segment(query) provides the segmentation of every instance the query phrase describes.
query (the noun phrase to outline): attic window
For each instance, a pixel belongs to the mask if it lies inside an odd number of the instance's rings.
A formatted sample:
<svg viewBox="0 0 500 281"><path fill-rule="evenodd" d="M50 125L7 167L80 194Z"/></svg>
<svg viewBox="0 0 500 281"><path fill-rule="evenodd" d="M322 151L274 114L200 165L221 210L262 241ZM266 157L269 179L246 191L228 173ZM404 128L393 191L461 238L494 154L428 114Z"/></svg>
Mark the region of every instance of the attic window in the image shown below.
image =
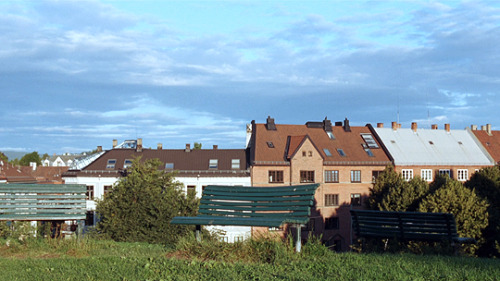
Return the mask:
<svg viewBox="0 0 500 281"><path fill-rule="evenodd" d="M330 139L334 140L335 138L332 132L330 131L326 131L327 134Z"/></svg>
<svg viewBox="0 0 500 281"><path fill-rule="evenodd" d="M369 155L367 156L374 157L374 155L370 148L365 148L365 150L364 148L365 152Z"/></svg>
<svg viewBox="0 0 500 281"><path fill-rule="evenodd" d="M463 145L462 141L458 141L459 146L460 145Z"/></svg>
<svg viewBox="0 0 500 281"><path fill-rule="evenodd" d="M106 170L107 169L113 169L115 168L116 160L117 159L109 159L107 162Z"/></svg>
<svg viewBox="0 0 500 281"><path fill-rule="evenodd" d="M173 169L174 169L174 163L166 163L165 165L165 169L170 169L168 170Z"/></svg>
<svg viewBox="0 0 500 281"><path fill-rule="evenodd" d="M429 141L429 144L434 145L433 141Z"/></svg>
<svg viewBox="0 0 500 281"><path fill-rule="evenodd" d="M344 151L342 150L344 149L339 149L341 148L337 149L337 153L338 152L340 156L345 157L346 157L346 155Z"/></svg>
<svg viewBox="0 0 500 281"><path fill-rule="evenodd" d="M274 146L273 142L268 141L267 144L268 147L270 148L274 148Z"/></svg>
<svg viewBox="0 0 500 281"><path fill-rule="evenodd" d="M124 162L123 168L126 169L131 167L132 165L132 160L130 159L126 159Z"/></svg>
<svg viewBox="0 0 500 281"><path fill-rule="evenodd" d="M209 169L217 169L218 167L218 159L210 159L209 162Z"/></svg>
<svg viewBox="0 0 500 281"><path fill-rule="evenodd" d="M370 149L371 148L379 148L378 144L376 142L371 134L361 134L361 136L364 140Z"/></svg>
<svg viewBox="0 0 500 281"><path fill-rule="evenodd" d="M327 157L331 157L332 155L328 148L324 148L323 150L325 154Z"/></svg>

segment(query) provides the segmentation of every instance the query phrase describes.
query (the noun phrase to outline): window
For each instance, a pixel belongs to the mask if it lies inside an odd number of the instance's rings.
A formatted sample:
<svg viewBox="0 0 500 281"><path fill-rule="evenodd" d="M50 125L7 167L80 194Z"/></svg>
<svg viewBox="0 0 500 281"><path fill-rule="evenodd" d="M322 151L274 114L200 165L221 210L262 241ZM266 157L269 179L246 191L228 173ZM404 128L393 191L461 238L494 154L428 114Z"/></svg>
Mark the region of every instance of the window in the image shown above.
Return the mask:
<svg viewBox="0 0 500 281"><path fill-rule="evenodd" d="M338 154L343 157L347 156L346 155L344 151L342 150L344 149L337 149Z"/></svg>
<svg viewBox="0 0 500 281"><path fill-rule="evenodd" d="M231 162L231 168L234 169L240 169L240 159L232 159Z"/></svg>
<svg viewBox="0 0 500 281"><path fill-rule="evenodd" d="M364 148L364 149L368 156L373 157L374 157L374 155L370 148Z"/></svg>
<svg viewBox="0 0 500 281"><path fill-rule="evenodd" d="M187 194L194 193L196 192L196 186L194 185L188 185L187 188Z"/></svg>
<svg viewBox="0 0 500 281"><path fill-rule="evenodd" d="M440 169L439 171L439 175L446 176L446 175L450 177L451 179L451 170L449 169Z"/></svg>
<svg viewBox="0 0 500 281"><path fill-rule="evenodd" d="M107 162L106 170L107 169L113 169L115 168L116 160L117 159L109 159Z"/></svg>
<svg viewBox="0 0 500 281"><path fill-rule="evenodd" d="M313 155L312 151L308 151L308 156L310 157L314 156Z"/></svg>
<svg viewBox="0 0 500 281"><path fill-rule="evenodd" d="M274 148L274 146L273 142L268 141L267 143L266 141L267 146L270 148Z"/></svg>
<svg viewBox="0 0 500 281"><path fill-rule="evenodd" d="M132 160L130 159L126 159L124 162L123 168L126 169L131 167L132 165Z"/></svg>
<svg viewBox="0 0 500 281"><path fill-rule="evenodd" d="M330 139L334 140L335 138L332 132L328 131L326 131L327 134L329 138Z"/></svg>
<svg viewBox="0 0 500 281"><path fill-rule="evenodd" d="M356 206L361 206L361 194L357 193L353 194L351 194L351 205Z"/></svg>
<svg viewBox="0 0 500 281"><path fill-rule="evenodd" d="M332 217L330 218L326 218L325 221L325 229L329 230L334 229L339 229L339 218L337 217Z"/></svg>
<svg viewBox="0 0 500 281"><path fill-rule="evenodd" d="M174 163L165 163L165 168L166 170L170 170L174 169Z"/></svg>
<svg viewBox="0 0 500 281"><path fill-rule="evenodd" d="M323 150L325 154L327 157L331 157L332 155L330 151L328 150L330 149L324 148Z"/></svg>
<svg viewBox="0 0 500 281"><path fill-rule="evenodd" d="M239 235L234 237L234 242L238 243L239 242L243 242L244 240L244 236Z"/></svg>
<svg viewBox="0 0 500 281"><path fill-rule="evenodd" d="M361 182L361 171L359 170L352 170L351 173L351 182Z"/></svg>
<svg viewBox="0 0 500 281"><path fill-rule="evenodd" d="M94 211L87 211L86 214L85 225L88 226L93 226L94 224Z"/></svg>
<svg viewBox="0 0 500 281"><path fill-rule="evenodd" d="M413 170L411 169L402 169L402 175L404 180L408 181L413 178Z"/></svg>
<svg viewBox="0 0 500 281"><path fill-rule="evenodd" d="M458 169L457 172L457 179L460 181L467 181L468 179L468 170L466 169Z"/></svg>
<svg viewBox="0 0 500 281"><path fill-rule="evenodd" d="M105 185L104 188L104 195L105 195L111 192L112 190L112 185Z"/></svg>
<svg viewBox="0 0 500 281"><path fill-rule="evenodd" d="M209 169L217 169L218 167L218 159L210 159L209 162Z"/></svg>
<svg viewBox="0 0 500 281"><path fill-rule="evenodd" d="M325 206L338 206L339 204L339 195L337 194L325 194Z"/></svg>
<svg viewBox="0 0 500 281"><path fill-rule="evenodd" d="M376 142L371 134L361 134L361 136L364 140L368 147L369 148L379 148L378 144Z"/></svg>
<svg viewBox="0 0 500 281"><path fill-rule="evenodd" d="M303 183L313 183L314 181L314 171L300 171L300 182Z"/></svg>
<svg viewBox="0 0 500 281"><path fill-rule="evenodd" d="M89 200L93 200L94 198L94 186L90 185L88 185L87 188L86 195L86 199Z"/></svg>
<svg viewBox="0 0 500 281"><path fill-rule="evenodd" d="M432 171L431 169L422 169L421 172L421 178L424 180L429 182L433 180Z"/></svg>
<svg viewBox="0 0 500 281"><path fill-rule="evenodd" d="M325 170L324 174L325 180L325 182L330 183L338 183L339 181L339 171L337 170Z"/></svg>
<svg viewBox="0 0 500 281"><path fill-rule="evenodd" d="M270 171L268 172L269 178L269 183L283 183L283 171L278 171L274 170L276 171Z"/></svg>
<svg viewBox="0 0 500 281"><path fill-rule="evenodd" d="M379 176L384 172L382 171L372 171L372 181L375 182Z"/></svg>
<svg viewBox="0 0 500 281"><path fill-rule="evenodd" d="M302 151L302 157L306 157L306 151Z"/></svg>
<svg viewBox="0 0 500 281"><path fill-rule="evenodd" d="M282 231L283 229L283 227L281 226L279 227L269 227L269 229L268 227L269 231Z"/></svg>

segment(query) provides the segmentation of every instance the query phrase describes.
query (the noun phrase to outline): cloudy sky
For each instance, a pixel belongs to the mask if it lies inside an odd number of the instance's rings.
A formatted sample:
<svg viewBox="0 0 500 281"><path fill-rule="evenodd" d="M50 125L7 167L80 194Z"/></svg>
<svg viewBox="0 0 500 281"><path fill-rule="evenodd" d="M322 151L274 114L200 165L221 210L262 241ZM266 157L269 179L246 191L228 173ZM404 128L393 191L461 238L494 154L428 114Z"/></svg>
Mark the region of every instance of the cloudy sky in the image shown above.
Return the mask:
<svg viewBox="0 0 500 281"><path fill-rule="evenodd" d="M2 1L0 7L0 151L13 150L44 153L78 152L91 150L100 145L109 150L114 140L143 138L146 148L162 142L164 148L183 148L186 143L201 142L206 149L217 143L220 148L244 148L246 123L263 123L270 114L280 124L302 124L327 118L337 122L347 117L353 125L398 121L405 127L416 121L421 129L450 122L452 129L462 129L473 124L482 125L490 123L495 131L500 129L500 3L495 1L209 1Z"/></svg>

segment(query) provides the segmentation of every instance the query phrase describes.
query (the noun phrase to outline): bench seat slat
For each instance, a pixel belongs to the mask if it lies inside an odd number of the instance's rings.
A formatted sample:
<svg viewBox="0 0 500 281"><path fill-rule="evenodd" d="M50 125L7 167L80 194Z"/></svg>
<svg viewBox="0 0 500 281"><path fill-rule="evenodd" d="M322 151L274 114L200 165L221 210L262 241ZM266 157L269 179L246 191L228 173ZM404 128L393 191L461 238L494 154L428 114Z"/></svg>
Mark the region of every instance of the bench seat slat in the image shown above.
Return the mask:
<svg viewBox="0 0 500 281"><path fill-rule="evenodd" d="M227 194L234 193L264 193L283 192L287 192L291 190L300 191L315 191L317 188L317 184L311 184L307 185L297 185L290 188L290 186L268 187L254 187L232 186L219 186L211 185L209 189L206 189L207 194L213 191L221 191Z"/></svg>
<svg viewBox="0 0 500 281"><path fill-rule="evenodd" d="M251 196L239 196L239 193L238 195L232 196L209 196L203 197L204 199L211 200L244 201L252 201L275 202L292 202L307 201L314 200L314 195L307 195L292 197L273 197Z"/></svg>
<svg viewBox="0 0 500 281"><path fill-rule="evenodd" d="M295 201L291 203L285 201L275 202L271 202L265 201L267 202L244 201L235 201L227 200L223 201L217 200L217 201L205 199L201 199L200 202L201 205L214 206L237 206L246 207L269 206L287 206L291 205L308 207L313 205L314 201L312 200Z"/></svg>
<svg viewBox="0 0 500 281"><path fill-rule="evenodd" d="M232 217L200 216L195 217L176 217L172 219L171 223L174 224L202 225L225 225L248 226L257 226L278 227L285 223L294 223L305 224L310 219L306 218L299 219L299 218L290 219L276 218L242 218Z"/></svg>
<svg viewBox="0 0 500 281"><path fill-rule="evenodd" d="M262 207L258 206L252 207L246 207L225 205L221 206L213 205L200 205L200 210L205 210L208 212L211 210L223 210L246 211L252 212L273 211L307 211L307 206L297 206L293 205L281 206L266 206Z"/></svg>

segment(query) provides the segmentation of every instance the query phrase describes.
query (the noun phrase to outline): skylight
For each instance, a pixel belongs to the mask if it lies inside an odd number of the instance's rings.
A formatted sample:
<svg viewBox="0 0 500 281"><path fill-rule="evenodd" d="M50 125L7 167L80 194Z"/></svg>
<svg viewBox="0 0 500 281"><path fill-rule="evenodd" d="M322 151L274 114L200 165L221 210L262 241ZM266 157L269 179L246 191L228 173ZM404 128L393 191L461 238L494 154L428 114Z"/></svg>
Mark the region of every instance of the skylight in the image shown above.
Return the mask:
<svg viewBox="0 0 500 281"><path fill-rule="evenodd" d="M327 134L329 138L333 140L334 138L335 140L335 138L332 132L330 131L326 131Z"/></svg>
<svg viewBox="0 0 500 281"><path fill-rule="evenodd" d="M328 148L324 148L323 150L326 156L331 157L332 155Z"/></svg>
<svg viewBox="0 0 500 281"><path fill-rule="evenodd" d="M346 155L344 151L342 150L344 149L339 149L341 148L337 149L337 153L338 152L340 156L345 157Z"/></svg>
<svg viewBox="0 0 500 281"><path fill-rule="evenodd" d="M364 148L365 152L369 155L367 156L374 157L374 155L370 148L365 148L365 150Z"/></svg>
<svg viewBox="0 0 500 281"><path fill-rule="evenodd" d="M362 137L370 149L371 148L379 148L378 144L376 142L371 134L361 134Z"/></svg>
<svg viewBox="0 0 500 281"><path fill-rule="evenodd" d="M267 145L269 148L274 148L274 146L273 142L269 141L268 140Z"/></svg>

